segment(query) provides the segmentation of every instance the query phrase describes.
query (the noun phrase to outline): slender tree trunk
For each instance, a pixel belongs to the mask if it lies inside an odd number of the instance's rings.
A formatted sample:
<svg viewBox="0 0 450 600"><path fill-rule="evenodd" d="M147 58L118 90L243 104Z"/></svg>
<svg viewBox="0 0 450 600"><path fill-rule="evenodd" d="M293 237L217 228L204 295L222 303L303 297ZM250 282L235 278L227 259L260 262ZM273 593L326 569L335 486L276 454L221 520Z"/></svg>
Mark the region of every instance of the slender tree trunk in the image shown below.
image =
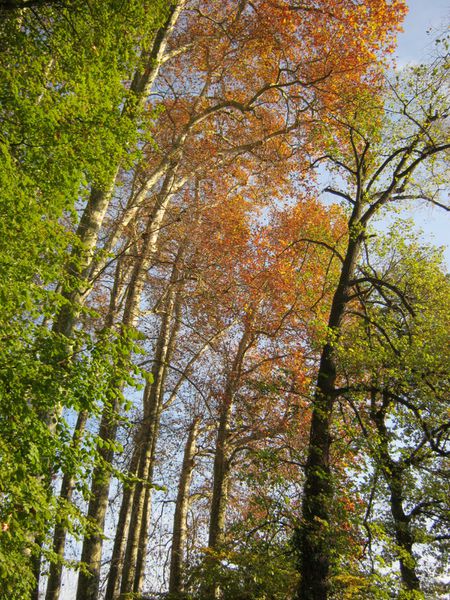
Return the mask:
<svg viewBox="0 0 450 600"><path fill-rule="evenodd" d="M162 383L159 389L158 411L153 436L151 465L150 463L148 484L153 482L153 476L156 454L156 450L159 434L161 415L164 409L164 401L165 383L170 363L175 347L181 321L182 301L181 303L182 284L176 282L179 278L179 264L184 254L185 247L184 243L180 248L175 264L171 280L176 289L174 304L174 321L171 333L168 347L163 366L163 372L161 378ZM139 539L139 544L136 565L136 570L133 591L138 594L142 593L145 574L145 565L150 525L151 511L152 487L148 485L146 490L141 528Z"/></svg>
<svg viewBox="0 0 450 600"><path fill-rule="evenodd" d="M86 207L81 218L77 231L81 249L75 252L75 260L71 260L69 270L79 281L76 289L71 291L63 290L63 295L68 301L61 310L55 324L56 331L70 337L73 329L79 308L86 299L90 285L88 278L98 241L99 233L114 191L121 164L116 164L112 170L109 183L102 188L93 187ZM122 110L122 117L135 122L146 101L159 71L169 38L173 30L177 20L185 4L185 0L180 0L170 6L165 22L156 33L150 50L142 52L140 60L141 64L134 73L130 87L132 94L125 104Z"/></svg>
<svg viewBox="0 0 450 600"><path fill-rule="evenodd" d="M112 463L113 452L108 445L102 444L98 451L100 458L100 464L94 469L91 493L92 495L88 511L88 517L99 527L99 533L84 540L81 560L88 565L88 573L80 572L77 591L77 600L96 600L98 596L98 589L100 578L101 557L103 541L103 533L108 501L111 474L103 465ZM122 319L122 325L126 327L134 327L137 323L140 312L140 302L145 283L146 274L156 251L160 228L171 196L169 189L175 175L173 170L166 178L156 204L145 235L138 259L132 273ZM119 406L119 392L114 399L110 408L103 413L101 421L99 435L100 439L110 442L115 440L118 426L117 413ZM139 476L146 480L147 459L140 461ZM137 487L135 491L134 502L141 502ZM133 531L133 513L129 530ZM150 451L147 447L145 451L148 456ZM118 381L118 389L123 386Z"/></svg>
<svg viewBox="0 0 450 600"><path fill-rule="evenodd" d="M139 534L133 589L133 593L140 593L144 584L145 574L145 564L147 552L148 537L148 533L150 525L151 513L152 488L151 486L153 479L157 443L159 434L160 418L162 410L162 405L160 403L153 436L152 450L148 476L148 485L145 485L143 506L142 511L141 526Z"/></svg>
<svg viewBox="0 0 450 600"><path fill-rule="evenodd" d="M33 574L34 574L35 584L30 596L31 600L39 600L40 593L39 592L41 575L42 559L41 552L31 557ZM34 542L38 545L40 550L42 549L43 544L41 540L37 539L35 540L33 536L30 536L30 541Z"/></svg>
<svg viewBox="0 0 450 600"><path fill-rule="evenodd" d="M196 453L196 444L199 431L200 418L196 417L190 426L188 437L185 448L177 495L174 517L173 532L171 552L169 584L169 593L175 594L183 592L183 581L182 577L183 565L183 557L187 534L187 515L189 507L189 494L193 471L195 464L194 458Z"/></svg>
<svg viewBox="0 0 450 600"><path fill-rule="evenodd" d="M61 589L62 563L64 556L65 546L67 534L67 528L62 523L58 523L55 527L53 539L53 551L58 557L58 562L51 562L50 569L47 585L45 600L58 600ZM60 493L60 499L69 503L72 499L75 486L75 479L73 475L64 472ZM73 436L73 442L74 447L78 447L81 442L87 421L88 417L88 412L84 410L79 413Z"/></svg>
<svg viewBox="0 0 450 600"><path fill-rule="evenodd" d="M410 519L404 510L403 504L404 500L404 486L403 482L406 467L402 462L392 459L389 450L389 434L385 424L386 410L389 405L389 398L384 394L382 407L376 411L374 397L372 401L371 417L377 429L379 437L379 457L381 461L381 469L390 492L390 508L394 523L395 536L398 549L398 555L402 585L403 590L410 592L421 592L420 582L416 570L416 562L413 552L414 537L411 530Z"/></svg>
<svg viewBox="0 0 450 600"><path fill-rule="evenodd" d="M145 496L145 492L152 460L153 437L155 432L157 416L157 407L154 401L155 397L150 387L149 393L152 404L146 423L146 437L141 450L141 454L139 465L138 476L140 480L135 486L130 516L130 523L125 554L123 564L122 575L120 589L121 594L133 592L133 588L139 544L139 536L143 516Z"/></svg>
<svg viewBox="0 0 450 600"><path fill-rule="evenodd" d="M215 549L222 543L224 530L227 502L228 480L230 467L228 441L235 392L239 383L243 362L251 337L248 326L242 335L227 382L220 412L213 469L213 492L210 513L209 538L208 544L210 548Z"/></svg>
<svg viewBox="0 0 450 600"><path fill-rule="evenodd" d="M123 564L126 541L128 535L131 516L131 510L133 499L135 486L134 482L124 485L121 505L114 543L105 596L105 600L114 600L119 595L120 580ZM141 451L142 437L142 426L136 440L131 462L129 469L130 473L137 476Z"/></svg>
<svg viewBox="0 0 450 600"><path fill-rule="evenodd" d="M64 553L67 534L67 528L61 524L57 524L55 528L53 540L53 550L60 560L51 564L46 594L46 600L58 600L61 587L62 565L61 563L64 557ZM117 309L117 302L123 282L122 261L118 261L116 268L113 290L112 290L109 309L105 324L106 328L112 326ZM84 432L89 415L88 410L83 410L79 413L74 430L72 440L72 445L73 449L78 448L82 441ZM75 485L75 479L71 474L64 473L63 479L60 492L60 499L64 502L71 502Z"/></svg>
<svg viewBox="0 0 450 600"><path fill-rule="evenodd" d="M228 377L220 410L213 469L213 490L210 511L210 517L208 541L208 547L216 551L224 541L224 535L226 519L226 513L229 491L231 461L230 463L229 433L234 403L234 395L239 384L243 361L250 344L251 337L248 325L242 336ZM220 591L217 584L205 586L204 593L205 597L212 600L219 597Z"/></svg>
<svg viewBox="0 0 450 600"><path fill-rule="evenodd" d="M335 354L331 343L326 343L323 349L320 362L312 411L302 510L302 526L295 533L295 542L299 551L299 562L301 577L297 598L301 600L327 600L329 591L329 577L332 548L332 542L330 528L330 509L333 498L333 487L331 479L330 464L331 428L332 412L335 399L336 364ZM351 278L352 279L362 240L362 233L353 227L359 216L359 207L356 203L349 226L350 237L337 288L333 298L328 325L331 332L338 337L349 295Z"/></svg>
<svg viewBox="0 0 450 600"><path fill-rule="evenodd" d="M179 299L179 275L178 264L183 252L180 249L173 268L169 290L162 319L159 337L156 348L154 365L152 370L153 380L148 398L148 408L149 419L146 425L146 438L140 463L139 477L142 481L137 483L133 500L133 505L121 586L121 593L125 594L135 591L143 577L151 496L150 487L153 474L153 467L156 443L162 406L167 369L174 346L179 324L179 313L181 306ZM172 329L172 321L175 315L175 323Z"/></svg>
<svg viewBox="0 0 450 600"><path fill-rule="evenodd" d="M119 407L119 401L117 395L113 400L109 409L103 412L98 437L106 443L97 449L100 459L99 464L95 467L92 478L91 495L88 510L88 517L95 525L98 532L84 539L82 551L81 560L87 566L88 572L79 572L76 600L96 600L98 596L98 591L100 580L101 559L103 542L103 533L108 503L110 481L111 477L110 470L104 465L111 465L114 453L109 444L115 440L118 425L117 414Z"/></svg>
<svg viewBox="0 0 450 600"><path fill-rule="evenodd" d="M98 436L103 441L97 448L99 461L94 469L92 477L91 494L88 510L88 518L96 525L98 532L84 539L82 550L81 561L87 565L87 572L80 572L78 581L76 600L96 600L98 596L98 591L100 580L101 559L103 543L103 534L108 502L111 474L110 469L106 466L112 463L114 452L110 444L115 441L118 427L118 413L120 406L120 393L123 387L122 382L117 381L116 389L110 406L105 408L102 414ZM123 319L123 326L134 326L138 315L136 308L140 300L140 296L135 289L130 289L126 301L125 311L128 317Z"/></svg>

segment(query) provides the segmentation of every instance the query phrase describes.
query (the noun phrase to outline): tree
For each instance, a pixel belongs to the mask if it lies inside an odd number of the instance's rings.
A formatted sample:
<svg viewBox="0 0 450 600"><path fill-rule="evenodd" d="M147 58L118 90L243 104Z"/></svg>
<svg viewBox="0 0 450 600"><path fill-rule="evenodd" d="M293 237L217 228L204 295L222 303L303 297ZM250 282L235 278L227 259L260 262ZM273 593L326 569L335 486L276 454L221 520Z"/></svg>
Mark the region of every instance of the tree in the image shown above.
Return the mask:
<svg viewBox="0 0 450 600"><path fill-rule="evenodd" d="M331 435L339 366L335 348L352 301L358 291L356 275L357 264L369 232L368 227L387 205L398 204L407 199L424 198L436 203L435 195L440 181L430 177L427 182L432 192L419 187L427 179L418 177L420 170L433 165L449 147L445 140L442 126L447 114L443 105L440 63L429 69L417 69L405 91L395 88L387 89L387 94L374 101L364 94L348 105L348 118L336 118L337 134L331 144L330 151L318 160L329 160L342 177L346 187L330 187L326 190L346 202L349 211L348 236L345 246L335 252L342 266L339 281L335 289L328 322L328 337L322 348L314 398L312 404L312 417L303 501L302 526L298 528L296 543L300 554L300 569L302 577L298 593L299 600L321 600L329 597L332 540L331 507L333 500L333 485L330 462ZM383 108L382 102L388 102L392 98L393 105L389 105L389 112Z"/></svg>
<svg viewBox="0 0 450 600"><path fill-rule="evenodd" d="M423 557L432 554L431 547L445 542L448 505L445 491L448 486L448 478L445 474L445 461L447 454L449 422L444 400L447 394L448 380L445 339L447 335L445 317L448 299L448 281L441 269L437 254L413 241L405 242L394 232L386 239L370 245L365 265L360 266L358 304L362 308L351 311L357 321L343 335L343 347L339 352L345 369L346 391L342 390L355 413L363 433L371 470L380 474L387 487L376 490L377 497L389 506L391 517L383 527L389 538L388 551L398 558L400 564L401 590L399 598L423 598L425 592L437 594L435 577L428 576L421 581L419 565ZM429 472L434 472L437 485L428 485ZM412 551L415 544L421 544L420 557ZM348 352L347 334L352 336L351 353Z"/></svg>
<svg viewBox="0 0 450 600"><path fill-rule="evenodd" d="M116 117L126 94L122 82L138 60L134 47L143 19L143 7L133 2L123 11L114 3L70 6L54 3L3 15L1 34L2 48L1 69L2 75L1 146L3 159L1 173L2 199L2 297L2 330L4 337L2 360L3 413L2 454L15 454L15 459L4 472L2 492L8 516L12 496L16 498L16 507L26 506L2 541L6 542L14 566L5 558L6 580L12 582L4 594L20 594L31 585L30 551L34 559L52 524L58 517L56 503L51 497L49 479L61 467L72 470L77 454L67 442L68 426L64 419L46 433L41 426L44 416L55 413L55 399L60 398L64 406L94 413L105 397L103 385L93 374L104 373L104 381L109 380L109 359L115 351L107 336L92 337L79 331L68 348L57 327L51 332L47 329L61 312L76 310L60 289L72 289L74 282L66 267L66 252L78 253L79 247L70 223L91 182L101 187L110 175L110 156L125 158L128 151L121 139L133 140L127 125ZM59 507L71 522L78 519L67 505ZM13 438L6 425L9 418L18 419ZM91 377L99 383L87 393L86 381ZM131 38L121 35L128 28ZM29 451L35 456L30 464Z"/></svg>
<svg viewBox="0 0 450 600"><path fill-rule="evenodd" d="M288 327L296 324L290 265L280 259L286 278L264 274L252 283L252 260L271 262L279 250L266 239L270 253L252 257L246 245L260 243L249 234L265 220L256 211L312 185L308 158L327 136L320 122L344 111L339 102L348 87L372 86L380 74L375 63L391 46L404 4L379 0L329 2L320 0L312 9L292 1L204 2L115 1L82 3L34 1L2 3L2 68L1 149L5 158L1 173L5 204L1 246L4 343L0 356L5 398L0 443L3 458L12 446L15 460L8 460L1 491L6 529L13 509L19 516L0 541L5 543L4 564L11 585L5 594L20 594L39 578L41 552L52 562L46 598L57 599L67 533L84 536L78 597L97 598L110 485L116 464L117 436L129 413L126 385L139 377L146 389L141 399L146 419L152 406L155 434L136 435L137 446L126 493L136 527L128 535L126 589L140 590L147 542L151 481L161 413L193 380L200 390L210 389L225 422L227 418L218 389L236 391L242 413L228 448L234 457L253 451L271 432L261 425L264 415L275 429L283 420L281 407L290 394L283 392L272 419L267 416L275 394L267 391L267 379L294 379L295 360L279 362L276 351L290 343ZM248 329L246 298L230 279L258 295L258 303L247 302L257 312L255 340L245 359L273 366L250 368L249 381L225 376L227 357L215 355L214 344L226 330L228 348L236 348L235 337ZM185 230L196 246L183 286L169 282L171 269L162 265L180 239L178 226L187 212L206 215L198 230L193 219L185 220ZM337 242L331 235L314 246L315 230L304 240L290 243L305 250L305 265L314 256L319 261ZM151 389L140 370L139 348L151 354L155 384ZM260 420L252 432L245 396L261 403ZM149 304L159 298L168 318L148 317ZM76 490L86 492L86 481L92 482L86 520ZM325 284L315 318L321 321L329 290ZM302 342L308 345L312 329L299 320ZM215 387L204 366L223 374ZM178 330L185 334L194 321L199 330L180 341ZM123 546L128 510L116 541ZM62 485L59 501L53 494L52 479L57 487L61 473ZM332 282L336 265L334 257L326 266ZM289 249L281 243L281 255L294 261ZM192 340L193 357L186 359L187 340ZM230 332L227 328L237 315L241 322ZM312 215L320 213L307 196ZM21 566L13 579L13 560ZM233 233L222 218L237 226ZM52 549L48 534L55 527ZM297 170L302 186L292 178ZM195 239L203 231L209 240Z"/></svg>

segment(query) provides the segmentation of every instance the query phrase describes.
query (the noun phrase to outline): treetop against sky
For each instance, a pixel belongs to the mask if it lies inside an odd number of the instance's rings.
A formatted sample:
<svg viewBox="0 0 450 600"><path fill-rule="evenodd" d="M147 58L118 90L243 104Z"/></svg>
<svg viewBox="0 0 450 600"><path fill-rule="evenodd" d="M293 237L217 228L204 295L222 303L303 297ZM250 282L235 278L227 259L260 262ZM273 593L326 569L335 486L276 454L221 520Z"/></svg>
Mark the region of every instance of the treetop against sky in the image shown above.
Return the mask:
<svg viewBox="0 0 450 600"><path fill-rule="evenodd" d="M441 34L445 36L450 22L450 6L446 0L407 0L409 10L403 25L403 31L398 34L396 55L398 68L411 64L414 64L433 56L435 48L435 39ZM445 246L446 262L450 270L450 247L449 242L450 216L428 205L423 205L420 209L416 207L412 213L419 228L423 229L426 239L432 239L438 246Z"/></svg>

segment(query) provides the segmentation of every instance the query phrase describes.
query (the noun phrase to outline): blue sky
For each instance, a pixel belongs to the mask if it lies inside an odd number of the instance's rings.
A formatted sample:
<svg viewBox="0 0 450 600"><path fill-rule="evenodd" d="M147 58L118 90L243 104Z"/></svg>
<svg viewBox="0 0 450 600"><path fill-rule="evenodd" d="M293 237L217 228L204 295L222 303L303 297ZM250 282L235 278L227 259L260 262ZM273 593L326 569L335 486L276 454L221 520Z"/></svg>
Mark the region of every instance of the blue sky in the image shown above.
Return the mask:
<svg viewBox="0 0 450 600"><path fill-rule="evenodd" d="M408 0L409 12L404 23L404 32L398 35L397 63L399 67L413 62L421 62L427 59L431 54L434 46L433 41L437 33L442 33L449 24L450 20L450 2L446 0ZM424 239L437 245L446 247L445 256L448 269L450 270L450 215L444 211L436 208L421 206L410 213L419 227L424 230ZM431 34L426 33L431 29Z"/></svg>
<svg viewBox="0 0 450 600"><path fill-rule="evenodd" d="M447 22L447 26L450 19L450 3L446 0L409 0L407 3L409 7L409 12L404 23L404 32L398 36L398 49L397 54L400 65L419 61L429 55L433 47L432 40L434 36L427 35L427 30L431 29L437 31L441 31Z"/></svg>

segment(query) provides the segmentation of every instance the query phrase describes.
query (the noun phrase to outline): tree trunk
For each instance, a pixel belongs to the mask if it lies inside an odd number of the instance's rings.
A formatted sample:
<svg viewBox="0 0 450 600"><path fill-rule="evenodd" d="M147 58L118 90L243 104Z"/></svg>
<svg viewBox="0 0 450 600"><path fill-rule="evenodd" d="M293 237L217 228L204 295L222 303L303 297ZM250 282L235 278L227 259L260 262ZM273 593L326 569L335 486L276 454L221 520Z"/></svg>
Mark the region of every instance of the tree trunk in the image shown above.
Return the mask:
<svg viewBox="0 0 450 600"><path fill-rule="evenodd" d="M115 441L118 424L117 413L119 406L119 401L117 396L113 399L110 409L103 413L98 434L99 438L107 443L96 449L101 459L94 470L92 478L91 493L88 510L88 517L97 528L98 532L84 539L81 558L82 562L86 564L88 572L79 572L76 600L96 600L98 596L98 591L100 580L101 559L103 542L103 533L108 502L111 474L106 466L112 463L114 453L108 442Z"/></svg>
<svg viewBox="0 0 450 600"><path fill-rule="evenodd" d="M162 410L162 404L160 403L153 436L151 459L148 476L148 485L145 486L145 492L143 504L141 524L139 535L133 589L133 593L141 593L145 576L145 564L148 539L148 533L150 525L151 511L152 489L151 485L153 480L154 469L156 453L156 448L159 432L160 418Z"/></svg>
<svg viewBox="0 0 450 600"><path fill-rule="evenodd" d="M98 241L98 236L113 194L118 174L120 170L120 164L116 164L112 171L109 183L101 189L93 187L86 207L81 218L76 232L81 244L82 251L76 251L76 260L70 262L69 271L81 281L75 291L62 291L68 301L61 310L55 324L56 331L70 338L79 308L85 301L90 285L87 280ZM181 0L171 5L164 23L156 32L151 49L147 51L143 51L140 58L141 65L135 70L129 90L134 94L125 102L121 116L133 121L137 119L140 110L144 106L159 71L168 40L186 1ZM84 280L85 285L80 284Z"/></svg>
<svg viewBox="0 0 450 600"><path fill-rule="evenodd" d="M394 528L398 551L402 588L408 592L421 592L420 581L416 572L416 561L412 551L414 539L410 524L410 519L406 514L403 507L404 489L403 482L406 466L400 461L392 460L389 450L389 435L385 422L387 409L389 405L389 399L387 395L383 395L383 405L377 410L375 406L375 392L372 398L371 418L377 429L379 437L378 449L382 472L390 492L390 508L394 523Z"/></svg>
<svg viewBox="0 0 450 600"><path fill-rule="evenodd" d="M394 469L388 483L390 491L390 498L391 512L394 522L396 540L399 551L398 553L399 559L403 590L421 592L420 582L416 572L416 561L412 551L414 540L410 525L410 520L403 510L403 494L402 471L396 473Z"/></svg>
<svg viewBox="0 0 450 600"><path fill-rule="evenodd" d="M302 525L295 533L295 543L299 552L299 562L301 577L297 600L327 600L329 589L329 577L331 554L330 508L333 498L333 488L330 469L331 421L335 397L336 361L332 343L326 343L322 351L313 403L308 450L302 508ZM361 232L353 227L359 216L359 206L355 205L349 228L350 237L337 288L333 298L328 324L329 330L338 337L349 295L350 286L363 237Z"/></svg>
<svg viewBox="0 0 450 600"><path fill-rule="evenodd" d="M194 458L196 453L196 444L199 431L200 418L196 417L190 426L188 437L185 448L177 495L174 517L173 532L171 552L169 584L169 593L174 594L179 593L183 591L183 581L182 577L183 565L183 558L187 532L187 515L189 507L189 494L193 471L195 464Z"/></svg>
<svg viewBox="0 0 450 600"><path fill-rule="evenodd" d="M149 384L148 383L151 406L146 422L146 429L145 440L142 446L138 474L140 481L135 484L133 498L130 515L130 523L123 565L120 589L121 594L133 592L133 588L139 544L139 537L144 509L146 482L148 481L152 460L153 439L155 431L158 409L155 401L155 397Z"/></svg>
<svg viewBox="0 0 450 600"><path fill-rule="evenodd" d="M228 449L227 445L231 418L233 406L232 398L228 395L224 400L220 414L219 425L217 436L213 473L213 491L211 504L208 546L213 549L217 549L223 541L228 493L228 481L230 470L230 463L228 459Z"/></svg>
<svg viewBox="0 0 450 600"><path fill-rule="evenodd" d="M145 283L146 274L156 250L160 227L164 217L170 198L168 191L175 174L173 171L167 175L153 213L148 225L139 257L133 270L126 298L122 322L124 327L133 327L138 323L140 302ZM99 533L84 540L81 560L88 565L88 573L80 572L78 581L77 600L96 600L98 596L103 538L103 534ZM101 533L104 528L111 476L110 472L103 465L112 463L113 451L103 444L98 450L100 458L100 463L93 473L92 495L88 511L89 518L96 523ZM116 414L119 408L118 393L112 403L111 409L103 413L100 426L99 436L101 440L115 441L118 424ZM146 479L148 458L140 462L140 478ZM134 502L140 503L139 486L135 490ZM129 530L133 531L133 513ZM144 452L149 456L150 451L147 446ZM118 381L118 392L123 385Z"/></svg>
<svg viewBox="0 0 450 600"><path fill-rule="evenodd" d="M58 600L61 589L62 563L64 556L65 546L67 534L67 528L62 523L58 523L55 527L53 539L53 551L58 557L58 562L51 562L47 586L45 600ZM75 486L75 479L73 475L64 473L60 493L61 500L71 503ZM76 449L81 442L87 421L88 417L88 412L84 410L79 413L73 436L72 444Z"/></svg>
<svg viewBox="0 0 450 600"><path fill-rule="evenodd" d="M161 384L159 387L158 412L153 435L151 460L148 478L148 483L151 484L153 480L153 476L160 423L161 414L163 410L163 406L165 387L165 382L167 375L171 358L174 350L181 321L181 316L182 304L180 297L182 291L181 285L178 281L179 277L179 264L184 254L184 243L180 248L175 262L173 272L171 278L171 282L174 287L171 290L175 289L173 326L171 332L166 355L164 359L163 370L161 377ZM152 489L151 485L146 485L143 511L136 564L133 592L141 595L143 586L145 573L145 563L148 541L148 534L150 526ZM171 303L169 294L169 305Z"/></svg>
<svg viewBox="0 0 450 600"><path fill-rule="evenodd" d="M115 533L115 537L108 578L105 594L105 600L115 600L119 594L120 580L123 564L126 541L128 535L131 516L131 509L133 500L135 485L134 483L126 483L123 488L123 493L121 505L117 527ZM142 425L136 440L129 470L131 474L137 476L141 451L141 447L143 436Z"/></svg>
<svg viewBox="0 0 450 600"><path fill-rule="evenodd" d="M112 463L114 452L110 445L116 438L118 423L118 411L120 407L120 393L123 387L123 382L117 381L116 391L109 407L105 407L101 419L98 436L102 443L97 449L100 460L94 469L92 477L91 494L88 510L88 518L98 527L98 532L84 539L82 551L81 561L87 565L87 572L79 572L76 600L97 600L100 580L101 557L103 542L103 533L108 502L111 474L107 466ZM134 326L137 319L137 312L133 308L139 304L140 296L132 288L128 294L125 309L129 317L123 320L123 326ZM135 320L129 319L132 314Z"/></svg>
<svg viewBox="0 0 450 600"><path fill-rule="evenodd" d="M216 551L224 540L224 535L226 519L226 513L229 491L230 476L229 433L234 402L234 395L239 384L243 362L250 344L251 336L248 325L243 333L228 377L220 410L213 469L213 491L210 510L210 517L208 543L208 547ZM219 588L216 583L204 589L204 596L213 600L219 596Z"/></svg>
<svg viewBox="0 0 450 600"><path fill-rule="evenodd" d="M50 565L50 570L46 594L46 600L58 600L61 586L62 565L59 561ZM110 304L105 326L110 327L113 323L117 308L116 305L122 284L123 275L121 265L121 260L117 262L113 289L111 295ZM64 553L67 534L67 528L61 524L57 524L55 528L53 540L53 550L61 560L64 558ZM72 437L72 446L74 449L78 448L82 441L84 432L89 415L88 410L83 410L79 413ZM60 492L60 497L62 501L71 502L75 484L75 480L73 476L64 473L63 479Z"/></svg>
<svg viewBox="0 0 450 600"><path fill-rule="evenodd" d="M144 431L145 438L138 476L142 481L136 484L122 578L121 587L121 594L131 593L135 591L143 577L149 516L150 490L158 431L168 365L173 349L179 325L179 313L181 306L179 299L179 272L178 268L182 253L181 248L174 264L155 354L154 365L152 369L153 381L151 385L145 412L149 415ZM175 314L175 323L172 328L172 321Z"/></svg>
<svg viewBox="0 0 450 600"><path fill-rule="evenodd" d="M90 290L89 274L91 270L101 228L114 191L121 165L117 164L112 169L109 183L102 188L93 187L76 232L79 244L69 262L68 272L78 280L75 289L62 289L62 295L67 301L61 308L55 320L53 330L70 339L80 308L84 305ZM142 66L135 71L130 87L135 96L127 100L122 110L121 116L135 121L149 94L152 86L158 74L170 35L185 4L185 0L177 0L169 9L165 22L156 33L150 51L143 51L141 55ZM52 412L45 416L50 430L55 431L62 407L58 404Z"/></svg>

